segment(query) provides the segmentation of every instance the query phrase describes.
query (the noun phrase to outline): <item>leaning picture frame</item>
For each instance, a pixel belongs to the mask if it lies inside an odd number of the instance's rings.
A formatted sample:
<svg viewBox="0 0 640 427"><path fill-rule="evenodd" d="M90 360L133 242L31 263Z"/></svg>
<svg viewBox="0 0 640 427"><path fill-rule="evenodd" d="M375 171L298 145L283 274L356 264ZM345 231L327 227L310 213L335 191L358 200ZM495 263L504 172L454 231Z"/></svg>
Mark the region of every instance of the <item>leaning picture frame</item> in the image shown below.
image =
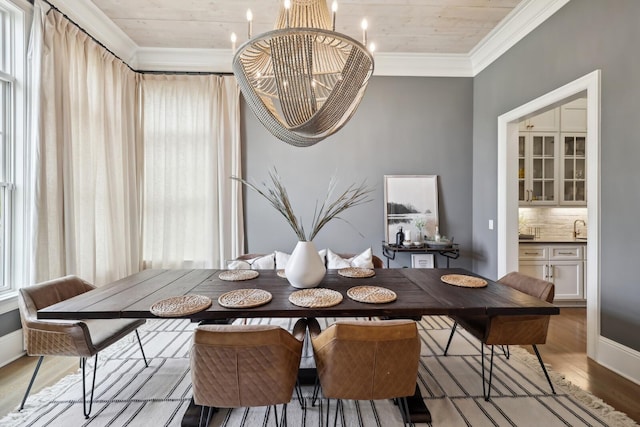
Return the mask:
<svg viewBox="0 0 640 427"><path fill-rule="evenodd" d="M391 244L396 243L396 234L401 226L406 238L409 234L413 241L422 241L425 236L434 236L439 221L438 214L438 198L437 175L384 175L384 207L385 237L387 242Z"/></svg>
<svg viewBox="0 0 640 427"><path fill-rule="evenodd" d="M434 258L434 254L411 254L411 268L434 268L435 266Z"/></svg>

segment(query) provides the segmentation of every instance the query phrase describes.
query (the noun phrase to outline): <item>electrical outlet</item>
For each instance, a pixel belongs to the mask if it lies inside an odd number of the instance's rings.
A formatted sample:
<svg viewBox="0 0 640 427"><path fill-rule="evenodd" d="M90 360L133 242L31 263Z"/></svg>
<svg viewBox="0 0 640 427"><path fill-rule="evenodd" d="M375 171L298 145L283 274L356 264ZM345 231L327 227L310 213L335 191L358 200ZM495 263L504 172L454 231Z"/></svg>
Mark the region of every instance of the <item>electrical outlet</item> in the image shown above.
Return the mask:
<svg viewBox="0 0 640 427"><path fill-rule="evenodd" d="M494 228L494 222L491 218L489 221L489 226L488 224L489 230L493 230Z"/></svg>

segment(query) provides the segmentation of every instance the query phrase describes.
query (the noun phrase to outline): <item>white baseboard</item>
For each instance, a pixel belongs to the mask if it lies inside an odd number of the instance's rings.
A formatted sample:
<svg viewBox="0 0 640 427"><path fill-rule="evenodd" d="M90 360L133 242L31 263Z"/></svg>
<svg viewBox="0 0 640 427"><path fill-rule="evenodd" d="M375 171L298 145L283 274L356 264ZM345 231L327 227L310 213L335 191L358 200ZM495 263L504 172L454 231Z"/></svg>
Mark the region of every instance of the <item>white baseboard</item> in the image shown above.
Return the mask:
<svg viewBox="0 0 640 427"><path fill-rule="evenodd" d="M25 353L23 346L23 336L22 329L20 329L1 337L0 338L0 367L4 366L17 359L23 356Z"/></svg>
<svg viewBox="0 0 640 427"><path fill-rule="evenodd" d="M597 362L609 369L637 384L640 384L640 352L604 337L600 335L598 343L598 350L597 352L598 358Z"/></svg>

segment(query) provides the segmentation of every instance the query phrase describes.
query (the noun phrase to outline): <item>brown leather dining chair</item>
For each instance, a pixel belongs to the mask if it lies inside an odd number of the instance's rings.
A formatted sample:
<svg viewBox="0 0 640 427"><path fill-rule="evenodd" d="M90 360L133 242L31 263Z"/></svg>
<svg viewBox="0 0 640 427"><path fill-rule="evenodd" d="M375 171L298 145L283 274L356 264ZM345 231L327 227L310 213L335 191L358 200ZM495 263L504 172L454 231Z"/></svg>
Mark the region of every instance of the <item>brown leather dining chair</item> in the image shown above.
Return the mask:
<svg viewBox="0 0 640 427"><path fill-rule="evenodd" d="M457 326L461 326L480 341L482 368L483 394L487 402L490 398L493 367L494 345L503 346L505 356L509 358L509 345L531 345L554 395L555 391L552 383L537 347L538 343L543 345L546 341L550 315L499 315L495 316L449 316L455 321L445 349L444 354L446 356ZM498 282L522 292L548 302L552 304L554 297L554 284L540 279L535 278L516 272L512 272L501 278ZM484 345L490 345L491 349L488 385L485 389Z"/></svg>
<svg viewBox="0 0 640 427"><path fill-rule="evenodd" d="M273 405L276 426L279 426L276 405L283 404L281 423L286 426L286 408L291 399L296 385L306 327L306 320L298 319L291 333L275 325L201 325L195 330L190 355L191 373L194 403L202 406L200 420L200 425L209 425L213 407L220 408L229 408L267 406ZM205 419L205 407L209 408Z"/></svg>
<svg viewBox="0 0 640 427"><path fill-rule="evenodd" d="M369 321L349 320L337 321L322 332L316 319L308 319L309 334L311 338L320 386L323 394L327 399L337 399L334 424L337 420L339 410L343 411L341 399L361 400L397 399L404 424L409 422L408 409L406 397L415 394L421 345L416 324L413 320L387 320L373 322ZM327 408L327 427L329 423L329 402ZM314 399L318 391L314 389Z"/></svg>
<svg viewBox="0 0 640 427"><path fill-rule="evenodd" d="M97 367L97 356L99 352L132 332L135 332L142 354L145 366L148 366L137 328L145 323L145 319L124 319L58 320L38 320L37 315L38 310L92 290L94 286L76 276L71 275L19 289L19 305L24 337L24 343L28 356L40 356L20 406L19 410L23 409L40 367L44 356L70 356L79 357L82 371L83 410L85 418L89 418L92 407ZM95 355L93 378L89 403L87 409L85 371L87 358Z"/></svg>

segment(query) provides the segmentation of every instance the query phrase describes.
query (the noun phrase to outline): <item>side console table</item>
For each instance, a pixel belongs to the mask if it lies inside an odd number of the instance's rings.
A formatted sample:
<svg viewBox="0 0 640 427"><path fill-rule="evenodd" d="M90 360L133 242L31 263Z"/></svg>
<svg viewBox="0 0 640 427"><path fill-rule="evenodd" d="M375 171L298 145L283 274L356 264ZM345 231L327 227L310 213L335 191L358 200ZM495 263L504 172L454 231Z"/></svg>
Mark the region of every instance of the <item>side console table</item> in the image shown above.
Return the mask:
<svg viewBox="0 0 640 427"><path fill-rule="evenodd" d="M397 246L394 244L390 244L386 242L383 242L382 247L382 252L387 260L387 268L389 268L390 260L394 260L397 253L436 253L446 258L446 267L449 268L451 259L456 259L459 257L460 253L458 244L451 244L450 246L441 248L430 248L426 246L420 247L411 247Z"/></svg>

